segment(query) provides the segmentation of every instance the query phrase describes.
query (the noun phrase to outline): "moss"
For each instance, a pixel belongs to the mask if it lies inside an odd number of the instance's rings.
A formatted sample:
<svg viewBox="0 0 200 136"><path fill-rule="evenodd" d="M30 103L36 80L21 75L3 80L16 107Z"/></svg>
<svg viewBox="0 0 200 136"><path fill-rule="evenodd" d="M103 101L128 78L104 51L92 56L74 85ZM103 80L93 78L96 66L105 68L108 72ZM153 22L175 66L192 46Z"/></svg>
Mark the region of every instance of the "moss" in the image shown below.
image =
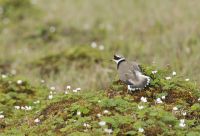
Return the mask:
<svg viewBox="0 0 200 136"><path fill-rule="evenodd" d="M107 52L103 52L98 50L99 49L94 49L90 47L86 46L82 45L84 46L76 46L73 48L71 48L68 50L63 51L58 53L50 54L33 62L30 66L30 67L34 66L35 67L40 68L41 75L48 75L51 73L52 73L56 74L60 72L61 66L69 67L71 65L76 65L76 68L79 69L87 68L95 65L98 64L102 65L102 66L106 64L106 62L105 57L106 59L108 55Z"/></svg>

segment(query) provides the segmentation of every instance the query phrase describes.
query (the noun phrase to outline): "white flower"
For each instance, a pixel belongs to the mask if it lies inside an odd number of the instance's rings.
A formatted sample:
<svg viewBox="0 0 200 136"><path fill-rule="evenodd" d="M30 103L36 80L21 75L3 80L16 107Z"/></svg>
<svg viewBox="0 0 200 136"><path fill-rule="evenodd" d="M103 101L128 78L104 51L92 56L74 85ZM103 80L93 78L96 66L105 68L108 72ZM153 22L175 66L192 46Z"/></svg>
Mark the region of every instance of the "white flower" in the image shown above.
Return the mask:
<svg viewBox="0 0 200 136"><path fill-rule="evenodd" d="M99 48L99 50L104 50L104 46L102 45L100 45Z"/></svg>
<svg viewBox="0 0 200 136"><path fill-rule="evenodd" d="M173 111L177 111L179 109L177 107L173 107Z"/></svg>
<svg viewBox="0 0 200 136"><path fill-rule="evenodd" d="M4 117L4 115L0 115L0 119L3 119Z"/></svg>
<svg viewBox="0 0 200 136"><path fill-rule="evenodd" d="M14 106L15 109L19 110L20 108L20 106Z"/></svg>
<svg viewBox="0 0 200 136"><path fill-rule="evenodd" d="M36 123L39 123L40 121L41 120L37 118L33 121Z"/></svg>
<svg viewBox="0 0 200 136"><path fill-rule="evenodd" d="M25 110L25 107L23 106L20 107L22 108L20 109Z"/></svg>
<svg viewBox="0 0 200 136"><path fill-rule="evenodd" d="M30 106L25 106L25 110L30 111L28 110L32 110L32 107Z"/></svg>
<svg viewBox="0 0 200 136"><path fill-rule="evenodd" d="M38 100L33 102L35 104L39 104L41 102Z"/></svg>
<svg viewBox="0 0 200 136"><path fill-rule="evenodd" d="M96 48L97 46L96 42L92 42L91 45L92 48Z"/></svg>
<svg viewBox="0 0 200 136"><path fill-rule="evenodd" d="M185 127L186 126L185 121L184 119L181 119L179 125L181 127Z"/></svg>
<svg viewBox="0 0 200 136"><path fill-rule="evenodd" d="M88 123L84 123L83 126L88 128L91 127Z"/></svg>
<svg viewBox="0 0 200 136"><path fill-rule="evenodd" d="M200 101L200 97L199 96L198 101Z"/></svg>
<svg viewBox="0 0 200 136"><path fill-rule="evenodd" d="M4 79L7 78L7 75L2 74L2 78Z"/></svg>
<svg viewBox="0 0 200 136"><path fill-rule="evenodd" d="M81 114L81 112L79 111L77 111L77 115L80 116Z"/></svg>
<svg viewBox="0 0 200 136"><path fill-rule="evenodd" d="M81 88L76 88L77 91L81 91Z"/></svg>
<svg viewBox="0 0 200 136"><path fill-rule="evenodd" d="M144 108L144 106L142 106L138 105L138 109L140 109L140 110Z"/></svg>
<svg viewBox="0 0 200 136"><path fill-rule="evenodd" d="M104 110L103 112L104 114L108 114L110 112L108 110Z"/></svg>
<svg viewBox="0 0 200 136"><path fill-rule="evenodd" d="M45 83L45 80L42 80L39 82L44 83Z"/></svg>
<svg viewBox="0 0 200 136"><path fill-rule="evenodd" d="M75 93L79 92L75 89L72 91Z"/></svg>
<svg viewBox="0 0 200 136"><path fill-rule="evenodd" d="M151 72L153 73L151 74L155 74L159 71L155 70Z"/></svg>
<svg viewBox="0 0 200 136"><path fill-rule="evenodd" d="M68 94L67 90L66 92L65 90L65 94Z"/></svg>
<svg viewBox="0 0 200 136"><path fill-rule="evenodd" d="M186 77L185 81L189 81L191 79L187 78Z"/></svg>
<svg viewBox="0 0 200 136"><path fill-rule="evenodd" d="M164 100L166 97L167 96L164 96L160 97Z"/></svg>
<svg viewBox="0 0 200 136"><path fill-rule="evenodd" d="M139 128L138 131L138 132L143 133L144 131L144 129L143 128Z"/></svg>
<svg viewBox="0 0 200 136"><path fill-rule="evenodd" d="M49 88L52 90L53 92L56 88L53 86Z"/></svg>
<svg viewBox="0 0 200 136"><path fill-rule="evenodd" d="M110 134L114 131L111 129L110 129L105 128L104 131L109 134Z"/></svg>
<svg viewBox="0 0 200 136"><path fill-rule="evenodd" d="M155 102L160 104L164 102L159 98L157 98L156 100L157 101Z"/></svg>
<svg viewBox="0 0 200 136"><path fill-rule="evenodd" d="M20 85L24 82L21 80L17 80L17 84Z"/></svg>
<svg viewBox="0 0 200 136"><path fill-rule="evenodd" d="M101 117L102 116L99 112L97 115L97 117Z"/></svg>
<svg viewBox="0 0 200 136"><path fill-rule="evenodd" d="M169 77L165 77L166 80L171 80L173 78Z"/></svg>
<svg viewBox="0 0 200 136"><path fill-rule="evenodd" d="M183 112L182 115L185 116L188 114L185 112Z"/></svg>
<svg viewBox="0 0 200 136"><path fill-rule="evenodd" d="M102 102L100 101L102 100L98 100L98 103Z"/></svg>
<svg viewBox="0 0 200 136"><path fill-rule="evenodd" d="M47 97L51 100L53 97L52 93L51 95L50 95Z"/></svg>
<svg viewBox="0 0 200 136"><path fill-rule="evenodd" d="M174 70L172 73L173 76L176 76L176 72Z"/></svg>
<svg viewBox="0 0 200 136"><path fill-rule="evenodd" d="M100 121L99 124L101 126L105 126L106 124L106 122L104 121Z"/></svg>
<svg viewBox="0 0 200 136"><path fill-rule="evenodd" d="M70 90L71 88L72 87L68 85L67 87L66 85L66 89Z"/></svg>
<svg viewBox="0 0 200 136"><path fill-rule="evenodd" d="M11 69L11 74L14 75L16 75L17 72L14 68L12 71Z"/></svg>
<svg viewBox="0 0 200 136"><path fill-rule="evenodd" d="M54 26L50 26L49 30L52 34L53 33L57 30L56 29Z"/></svg>
<svg viewBox="0 0 200 136"><path fill-rule="evenodd" d="M141 97L141 99L140 100L145 103L146 101L147 103L147 98L145 97Z"/></svg>

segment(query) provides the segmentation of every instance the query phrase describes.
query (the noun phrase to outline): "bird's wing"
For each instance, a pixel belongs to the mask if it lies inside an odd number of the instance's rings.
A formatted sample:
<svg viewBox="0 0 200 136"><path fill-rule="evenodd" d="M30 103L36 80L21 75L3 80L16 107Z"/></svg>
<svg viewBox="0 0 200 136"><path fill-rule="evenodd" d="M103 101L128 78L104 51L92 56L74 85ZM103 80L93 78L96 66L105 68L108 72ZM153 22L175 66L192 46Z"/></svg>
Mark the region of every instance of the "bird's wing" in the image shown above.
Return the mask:
<svg viewBox="0 0 200 136"><path fill-rule="evenodd" d="M138 71L139 72L131 73L133 74L127 73L125 73L126 81L126 82L129 86L130 84L132 88L137 88L141 89L145 87L149 84L150 80L150 79L149 77L144 75Z"/></svg>
<svg viewBox="0 0 200 136"><path fill-rule="evenodd" d="M134 69L132 70L137 70L137 71L141 72L141 68L140 68L139 64L133 61L129 64L132 66L130 67Z"/></svg>

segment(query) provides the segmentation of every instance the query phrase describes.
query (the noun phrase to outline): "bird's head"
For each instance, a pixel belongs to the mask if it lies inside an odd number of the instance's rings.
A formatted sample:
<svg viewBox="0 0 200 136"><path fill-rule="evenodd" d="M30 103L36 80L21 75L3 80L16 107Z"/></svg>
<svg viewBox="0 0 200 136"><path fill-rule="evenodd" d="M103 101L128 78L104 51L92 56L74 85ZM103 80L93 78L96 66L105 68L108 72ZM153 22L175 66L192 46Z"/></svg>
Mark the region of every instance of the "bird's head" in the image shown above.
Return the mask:
<svg viewBox="0 0 200 136"><path fill-rule="evenodd" d="M125 60L125 58L123 56L115 54L112 60L116 63L118 64L120 62Z"/></svg>

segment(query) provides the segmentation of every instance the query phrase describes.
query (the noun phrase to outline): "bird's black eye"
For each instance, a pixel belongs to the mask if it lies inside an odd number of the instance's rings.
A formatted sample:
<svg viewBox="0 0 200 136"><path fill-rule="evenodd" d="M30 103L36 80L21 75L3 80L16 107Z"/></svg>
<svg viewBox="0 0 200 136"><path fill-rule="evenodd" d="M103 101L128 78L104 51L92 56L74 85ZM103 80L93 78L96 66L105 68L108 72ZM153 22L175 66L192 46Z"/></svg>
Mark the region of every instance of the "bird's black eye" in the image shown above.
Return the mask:
<svg viewBox="0 0 200 136"><path fill-rule="evenodd" d="M114 55L114 59L117 60L121 59L121 57L117 55Z"/></svg>

